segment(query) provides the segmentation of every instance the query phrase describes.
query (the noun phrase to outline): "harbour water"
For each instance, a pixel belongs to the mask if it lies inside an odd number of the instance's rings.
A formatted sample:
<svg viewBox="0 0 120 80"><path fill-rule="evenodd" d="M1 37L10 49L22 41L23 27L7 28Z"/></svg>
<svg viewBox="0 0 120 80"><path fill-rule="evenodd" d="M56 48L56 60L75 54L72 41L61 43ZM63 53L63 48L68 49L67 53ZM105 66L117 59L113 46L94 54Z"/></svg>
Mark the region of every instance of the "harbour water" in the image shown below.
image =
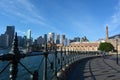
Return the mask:
<svg viewBox="0 0 120 80"><path fill-rule="evenodd" d="M0 47L0 54L6 54L11 50L9 49L1 49Z"/></svg>
<svg viewBox="0 0 120 80"><path fill-rule="evenodd" d="M42 80L43 76L43 63L44 59L43 61L44 56L42 55L38 56L36 56L26 57L22 59L21 60L20 62L31 72L33 73L35 70L38 70L39 74L39 80ZM17 80L30 80L30 78L31 74L27 71L25 70L21 64L19 64L18 67L18 73ZM48 77L48 80L51 80L53 74L53 70L51 69L50 68L50 62L53 61L54 57L53 59L53 54L52 54L47 57L49 57L48 62L48 66L47 64L48 68L47 71L48 69L48 74L50 74L46 77ZM0 74L0 80L10 80L9 77L10 72L9 71L9 67L7 67L7 68L4 72ZM0 61L0 71L9 63L7 61ZM7 50L0 50L0 53L6 53L10 51ZM58 63L57 65L59 66ZM34 52L33 53L34 55Z"/></svg>

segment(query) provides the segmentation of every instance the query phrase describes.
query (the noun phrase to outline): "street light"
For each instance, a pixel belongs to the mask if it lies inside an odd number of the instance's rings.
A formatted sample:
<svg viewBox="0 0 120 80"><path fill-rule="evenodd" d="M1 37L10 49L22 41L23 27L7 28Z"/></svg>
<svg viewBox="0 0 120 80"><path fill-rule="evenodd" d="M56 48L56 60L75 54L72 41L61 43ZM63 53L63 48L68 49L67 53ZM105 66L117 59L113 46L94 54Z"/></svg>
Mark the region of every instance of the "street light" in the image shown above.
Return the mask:
<svg viewBox="0 0 120 80"><path fill-rule="evenodd" d="M118 65L118 39L116 39L116 56L117 54L116 58L116 62Z"/></svg>

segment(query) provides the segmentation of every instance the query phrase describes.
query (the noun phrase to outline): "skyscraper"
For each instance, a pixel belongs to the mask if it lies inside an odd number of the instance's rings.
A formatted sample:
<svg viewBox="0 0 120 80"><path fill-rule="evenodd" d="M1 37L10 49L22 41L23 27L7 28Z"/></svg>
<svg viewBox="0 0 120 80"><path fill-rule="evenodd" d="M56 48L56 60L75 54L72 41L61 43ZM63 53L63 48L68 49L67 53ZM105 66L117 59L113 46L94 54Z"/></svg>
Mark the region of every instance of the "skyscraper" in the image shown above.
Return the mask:
<svg viewBox="0 0 120 80"><path fill-rule="evenodd" d="M8 46L12 46L13 39L14 39L15 27L13 26L7 26L7 28L5 34L6 35L8 35Z"/></svg>
<svg viewBox="0 0 120 80"><path fill-rule="evenodd" d="M47 34L44 34L44 44L48 43L47 42Z"/></svg>
<svg viewBox="0 0 120 80"><path fill-rule="evenodd" d="M68 46L69 45L69 41L66 37L64 41L64 46Z"/></svg>
<svg viewBox="0 0 120 80"><path fill-rule="evenodd" d="M30 52L31 50L32 40L31 36L31 32L30 28L27 32L27 51Z"/></svg>
<svg viewBox="0 0 120 80"><path fill-rule="evenodd" d="M30 28L27 32L27 39L31 39L31 31Z"/></svg>
<svg viewBox="0 0 120 80"><path fill-rule="evenodd" d="M50 34L49 32L49 41L50 43L54 43L54 38L55 34L51 32Z"/></svg>
<svg viewBox="0 0 120 80"><path fill-rule="evenodd" d="M58 33L56 36L56 44L60 44L60 35Z"/></svg>
<svg viewBox="0 0 120 80"><path fill-rule="evenodd" d="M64 46L65 40L65 35L62 35L62 43Z"/></svg>

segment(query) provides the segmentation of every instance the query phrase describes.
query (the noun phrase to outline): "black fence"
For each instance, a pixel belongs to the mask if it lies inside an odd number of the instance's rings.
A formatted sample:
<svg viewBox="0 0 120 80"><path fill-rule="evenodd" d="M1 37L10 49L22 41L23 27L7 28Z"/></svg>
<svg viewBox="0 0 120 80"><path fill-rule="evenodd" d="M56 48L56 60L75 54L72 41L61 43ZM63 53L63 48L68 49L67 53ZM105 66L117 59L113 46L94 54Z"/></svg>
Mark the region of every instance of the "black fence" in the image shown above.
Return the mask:
<svg viewBox="0 0 120 80"><path fill-rule="evenodd" d="M80 60L83 54L85 56L83 57L90 55L99 55L99 53L97 52L85 52L70 50L65 48L61 48L60 50L55 49L51 51L48 51L46 46L45 50L43 52L31 53L24 53L20 52L18 48L18 44L17 33L16 33L13 44L12 49L12 50L10 53L6 54L0 55L0 60L3 61L8 61L7 65L0 71L0 76L8 67L9 65L9 76L10 80L17 80L18 73L18 69L20 69L17 67L22 66L30 75L30 79L33 80L42 80L40 79L45 80L65 80L67 76L71 71L79 60L79 58ZM32 71L25 66L21 61L21 59L28 57L32 57L30 56L41 56L40 61L38 63L39 65L37 69ZM24 79L27 80L29 79ZM34 65L33 63L32 65ZM40 69L42 70L39 70Z"/></svg>

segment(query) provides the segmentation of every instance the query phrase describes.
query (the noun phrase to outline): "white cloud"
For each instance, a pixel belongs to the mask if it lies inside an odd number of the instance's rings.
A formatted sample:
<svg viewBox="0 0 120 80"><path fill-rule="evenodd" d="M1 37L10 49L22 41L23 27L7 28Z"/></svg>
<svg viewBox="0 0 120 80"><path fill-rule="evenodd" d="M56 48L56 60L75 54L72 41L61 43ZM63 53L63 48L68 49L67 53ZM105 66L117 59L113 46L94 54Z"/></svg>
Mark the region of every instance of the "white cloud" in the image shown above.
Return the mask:
<svg viewBox="0 0 120 80"><path fill-rule="evenodd" d="M111 19L108 23L110 33L111 32L114 34L116 34L118 30L118 29L120 26L120 0L117 5L116 7L115 5L115 11L113 15L112 14Z"/></svg>
<svg viewBox="0 0 120 80"><path fill-rule="evenodd" d="M48 24L44 18L44 17L41 16L40 11L40 9L38 12L38 8L28 0L0 0L0 7L1 13L0 14L5 15L5 16L19 20L20 23L22 23L26 24L24 23L29 24L30 23L40 25L40 27L45 27L51 30L55 31L55 30L59 32L62 32L55 27ZM20 33L22 32L20 31L19 31Z"/></svg>
<svg viewBox="0 0 120 80"><path fill-rule="evenodd" d="M11 0L13 1L9 0L1 0L0 2L0 6L1 12L3 12L4 12L4 14L2 13L4 15L5 13L5 15L8 14L6 15L11 15L13 17L20 17L20 18L28 21L29 22L41 24L43 25L44 23L45 25L44 21L45 19L38 14L36 7L27 0Z"/></svg>

